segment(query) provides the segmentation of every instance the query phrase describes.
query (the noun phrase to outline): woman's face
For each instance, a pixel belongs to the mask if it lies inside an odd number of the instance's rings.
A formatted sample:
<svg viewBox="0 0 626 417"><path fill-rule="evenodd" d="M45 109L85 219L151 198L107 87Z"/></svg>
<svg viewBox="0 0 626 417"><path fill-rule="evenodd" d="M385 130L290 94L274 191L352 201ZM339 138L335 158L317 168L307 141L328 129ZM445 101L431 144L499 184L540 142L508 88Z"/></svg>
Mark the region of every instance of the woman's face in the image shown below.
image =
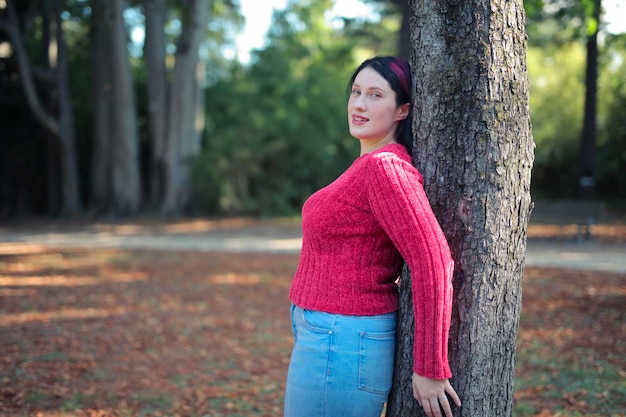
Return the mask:
<svg viewBox="0 0 626 417"><path fill-rule="evenodd" d="M390 142L394 140L396 124L407 117L410 105L408 103L400 106L396 106L396 94L386 80L376 71L370 67L366 67L358 73L353 83L348 104L348 118L350 135L361 140L375 142L386 141Z"/></svg>

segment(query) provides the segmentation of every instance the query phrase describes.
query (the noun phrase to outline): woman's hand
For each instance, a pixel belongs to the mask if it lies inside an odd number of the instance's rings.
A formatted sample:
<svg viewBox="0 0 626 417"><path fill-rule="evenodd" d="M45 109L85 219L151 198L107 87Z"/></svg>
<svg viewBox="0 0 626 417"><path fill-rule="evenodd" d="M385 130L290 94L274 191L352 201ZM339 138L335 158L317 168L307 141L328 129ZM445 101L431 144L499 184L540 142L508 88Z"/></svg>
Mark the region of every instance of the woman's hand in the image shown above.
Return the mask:
<svg viewBox="0 0 626 417"><path fill-rule="evenodd" d="M448 379L442 380L430 379L413 373L412 380L413 395L425 412L430 417L453 417L450 404L446 393L450 396L457 406L461 407L461 402L457 394L451 385Z"/></svg>

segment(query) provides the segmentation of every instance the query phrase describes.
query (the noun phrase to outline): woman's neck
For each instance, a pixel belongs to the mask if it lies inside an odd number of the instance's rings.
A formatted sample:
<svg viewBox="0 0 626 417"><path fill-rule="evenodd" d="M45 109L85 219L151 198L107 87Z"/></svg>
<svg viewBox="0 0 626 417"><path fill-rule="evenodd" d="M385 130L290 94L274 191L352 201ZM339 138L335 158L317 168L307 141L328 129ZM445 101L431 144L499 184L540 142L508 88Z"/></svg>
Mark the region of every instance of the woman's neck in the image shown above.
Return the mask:
<svg viewBox="0 0 626 417"><path fill-rule="evenodd" d="M360 140L360 156L371 153L379 149L388 144L393 143L397 143L394 136L393 137L385 138L376 141L372 141Z"/></svg>

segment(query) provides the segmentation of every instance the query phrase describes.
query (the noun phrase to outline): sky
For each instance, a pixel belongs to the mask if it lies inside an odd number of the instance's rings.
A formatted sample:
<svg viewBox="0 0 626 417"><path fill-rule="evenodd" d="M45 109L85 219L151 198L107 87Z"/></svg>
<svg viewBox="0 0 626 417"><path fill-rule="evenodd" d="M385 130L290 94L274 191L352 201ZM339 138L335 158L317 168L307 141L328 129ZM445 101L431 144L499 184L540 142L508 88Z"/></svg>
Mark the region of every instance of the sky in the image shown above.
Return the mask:
<svg viewBox="0 0 626 417"><path fill-rule="evenodd" d="M239 58L241 62L249 62L249 50L263 47L265 35L271 22L273 9L281 10L286 7L287 0L239 0L242 13L247 20L243 31L236 39ZM603 20L608 23L607 30L612 33L621 33L626 32L626 0L602 0L605 13ZM347 17L371 17L373 13L371 7L358 0L336 0L332 14Z"/></svg>
<svg viewBox="0 0 626 417"><path fill-rule="evenodd" d="M243 32L238 36L236 40L240 62L249 62L249 50L263 47L266 33L271 22L272 14L274 9L281 10L286 7L287 0L239 0L241 7L241 11L245 18L246 22ZM335 5L331 14L330 18L337 15L351 18L358 17L373 17L373 12L370 6L366 5L361 0L335 0Z"/></svg>
<svg viewBox="0 0 626 417"><path fill-rule="evenodd" d="M602 3L605 13L603 20L609 22L608 25L607 30L612 33L622 33L626 32L626 0L604 0Z"/></svg>

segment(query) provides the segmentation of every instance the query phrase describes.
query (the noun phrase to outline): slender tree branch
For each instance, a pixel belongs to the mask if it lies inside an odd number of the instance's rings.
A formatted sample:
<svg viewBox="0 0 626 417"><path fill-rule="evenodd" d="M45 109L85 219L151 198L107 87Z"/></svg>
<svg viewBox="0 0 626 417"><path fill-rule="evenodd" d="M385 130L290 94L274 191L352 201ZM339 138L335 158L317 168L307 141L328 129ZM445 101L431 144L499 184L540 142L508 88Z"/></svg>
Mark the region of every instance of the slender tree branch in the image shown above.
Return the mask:
<svg viewBox="0 0 626 417"><path fill-rule="evenodd" d="M17 14L11 2L7 2L8 20L0 22L0 28L8 34L13 47L13 53L17 62L18 71L21 79L23 88L30 108L38 122L56 138L60 139L60 131L59 126L55 119L48 114L42 105L41 101L37 95L27 56L23 46L22 38L19 29Z"/></svg>

